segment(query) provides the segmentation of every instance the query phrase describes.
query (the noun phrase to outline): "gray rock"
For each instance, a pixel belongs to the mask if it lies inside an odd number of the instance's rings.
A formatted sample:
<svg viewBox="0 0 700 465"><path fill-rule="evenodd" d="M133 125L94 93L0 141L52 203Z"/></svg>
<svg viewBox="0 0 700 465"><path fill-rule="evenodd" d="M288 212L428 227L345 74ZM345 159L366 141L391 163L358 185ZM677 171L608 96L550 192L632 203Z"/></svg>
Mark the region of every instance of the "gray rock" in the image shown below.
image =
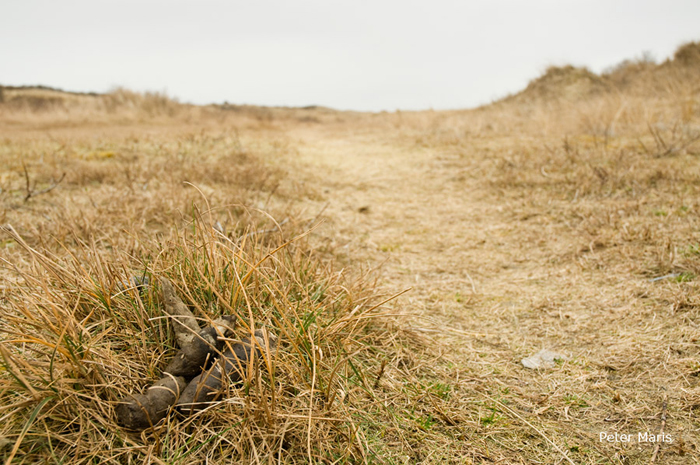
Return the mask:
<svg viewBox="0 0 700 465"><path fill-rule="evenodd" d="M545 349L543 349L531 356L521 360L522 365L526 368L533 369L539 369L552 368L556 366L556 360L569 360L568 356Z"/></svg>

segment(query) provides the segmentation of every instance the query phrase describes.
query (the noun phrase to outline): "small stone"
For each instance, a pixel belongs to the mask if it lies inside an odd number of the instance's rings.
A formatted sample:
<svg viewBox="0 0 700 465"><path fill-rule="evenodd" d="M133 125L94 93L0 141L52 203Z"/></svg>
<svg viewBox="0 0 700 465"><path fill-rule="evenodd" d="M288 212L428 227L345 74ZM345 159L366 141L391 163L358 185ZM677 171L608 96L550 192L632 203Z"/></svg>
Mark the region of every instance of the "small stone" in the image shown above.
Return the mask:
<svg viewBox="0 0 700 465"><path fill-rule="evenodd" d="M535 369L552 368L556 366L556 360L569 360L569 357L562 354L547 350L548 349L543 349L531 356L523 359L521 362L524 367L531 369Z"/></svg>

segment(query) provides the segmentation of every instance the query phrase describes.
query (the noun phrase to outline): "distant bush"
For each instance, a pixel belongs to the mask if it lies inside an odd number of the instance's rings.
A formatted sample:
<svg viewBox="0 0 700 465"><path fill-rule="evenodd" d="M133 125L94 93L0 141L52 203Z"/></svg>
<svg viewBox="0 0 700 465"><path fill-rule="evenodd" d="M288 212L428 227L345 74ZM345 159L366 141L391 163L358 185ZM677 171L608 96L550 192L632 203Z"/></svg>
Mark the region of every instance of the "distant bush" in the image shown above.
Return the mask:
<svg viewBox="0 0 700 465"><path fill-rule="evenodd" d="M674 55L673 61L681 65L685 66L700 65L700 42L690 42L685 44L678 48Z"/></svg>
<svg viewBox="0 0 700 465"><path fill-rule="evenodd" d="M108 93L101 96L106 109L110 112L115 112L123 108L131 108L143 111L150 116L157 116L161 115L172 116L176 115L181 108L181 104L175 99L160 92L149 92L141 93L118 87Z"/></svg>

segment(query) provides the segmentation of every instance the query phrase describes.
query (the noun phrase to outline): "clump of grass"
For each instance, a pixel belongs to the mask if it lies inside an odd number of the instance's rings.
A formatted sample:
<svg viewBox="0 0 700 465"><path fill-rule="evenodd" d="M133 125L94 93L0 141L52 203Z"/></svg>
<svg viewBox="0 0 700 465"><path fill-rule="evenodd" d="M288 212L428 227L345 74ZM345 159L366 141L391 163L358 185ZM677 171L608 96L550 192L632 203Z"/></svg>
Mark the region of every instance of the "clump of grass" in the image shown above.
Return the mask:
<svg viewBox="0 0 700 465"><path fill-rule="evenodd" d="M186 110L186 106L182 105L174 98L168 96L167 94L159 92L149 92L139 93L123 88L116 88L110 92L101 96L101 102L107 111L112 113L117 112L125 108L129 108L138 110L151 117L158 116L168 116L172 117L177 116L180 111Z"/></svg>
<svg viewBox="0 0 700 465"><path fill-rule="evenodd" d="M12 229L7 232L24 249L31 265L18 273L14 292L6 297L6 313L0 325L3 370L0 376L0 436L10 441L3 452L5 459L16 457L25 462L54 461L76 463L162 460L168 463L269 461L359 461L367 452L354 407L373 390L366 371L376 347L385 346L389 335L380 322L379 300L365 281L351 281L314 257L301 234L286 242L262 241L253 234L235 242L215 230L199 216L184 229L161 241L143 241L135 255L116 251L109 254L83 243L64 258L31 248ZM142 293L120 285L134 272L156 284L158 275L170 278L197 317L207 321L224 314L237 314L244 335L262 326L279 336L278 350L249 375L241 387L231 386L222 402L188 419L173 415L141 435L128 433L116 426L114 408L121 396L142 390L156 379L174 353L173 334L161 308L157 284Z"/></svg>

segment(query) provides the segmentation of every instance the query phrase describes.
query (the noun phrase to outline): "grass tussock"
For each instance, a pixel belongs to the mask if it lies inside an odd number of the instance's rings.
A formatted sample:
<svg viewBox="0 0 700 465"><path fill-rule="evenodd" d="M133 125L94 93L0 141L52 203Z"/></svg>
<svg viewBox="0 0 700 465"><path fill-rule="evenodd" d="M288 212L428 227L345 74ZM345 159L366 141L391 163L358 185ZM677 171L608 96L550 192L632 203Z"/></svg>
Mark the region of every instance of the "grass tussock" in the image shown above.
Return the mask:
<svg viewBox="0 0 700 465"><path fill-rule="evenodd" d="M387 333L376 329L377 301L361 282L347 283L341 274L321 267L299 237L280 244L266 244L254 235L232 242L198 218L184 230L163 240L142 243L139 255L116 252L107 256L86 243L72 249L71 257L64 259L32 249L10 229L11 236L24 250L29 264L18 276L13 292L5 297L6 311L1 330L3 335L2 437L16 440L11 452L24 462L49 461L85 463L93 461L124 463L158 458L171 464L207 460L245 462L283 458L285 462L349 459L359 460L366 452L358 433L357 410L367 388L363 373ZM158 378L165 362L174 355L172 330L162 311L157 285L144 292L122 286L133 273L157 283L156 276L169 276L197 317L207 322L223 314L236 314L241 324L239 338L262 326L279 336L279 350L262 361L241 386L231 386L223 402L191 418L174 417L139 436L127 434L114 424L114 406L125 394L141 390Z"/></svg>

